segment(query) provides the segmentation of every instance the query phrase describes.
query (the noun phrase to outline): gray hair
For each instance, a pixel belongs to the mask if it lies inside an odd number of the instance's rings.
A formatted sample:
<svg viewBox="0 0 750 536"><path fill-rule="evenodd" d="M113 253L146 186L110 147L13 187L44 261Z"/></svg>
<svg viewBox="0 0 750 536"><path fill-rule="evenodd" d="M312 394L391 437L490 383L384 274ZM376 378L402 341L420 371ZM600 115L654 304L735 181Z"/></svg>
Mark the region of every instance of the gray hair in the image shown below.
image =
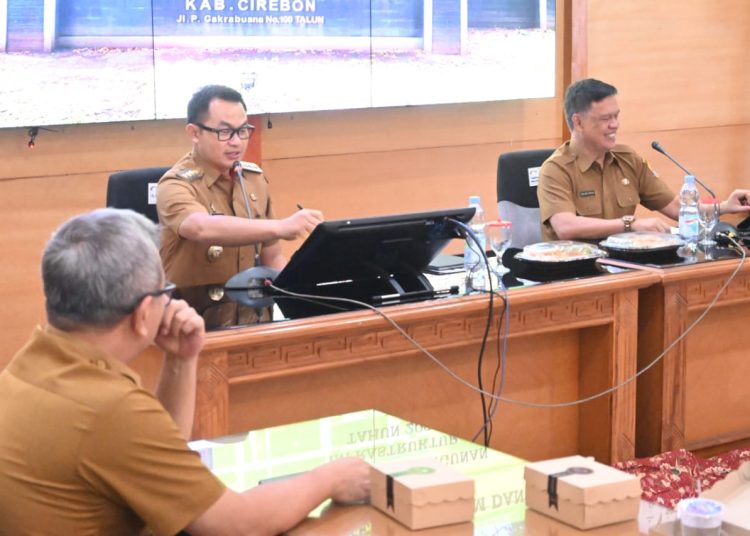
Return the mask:
<svg viewBox="0 0 750 536"><path fill-rule="evenodd" d="M74 217L63 224L52 236L45 248L42 261L42 273L48 322L63 331L79 328L110 328L132 311L145 294L158 289L163 279L163 272L158 250L159 239L157 226L147 218L130 210L105 208Z"/></svg>

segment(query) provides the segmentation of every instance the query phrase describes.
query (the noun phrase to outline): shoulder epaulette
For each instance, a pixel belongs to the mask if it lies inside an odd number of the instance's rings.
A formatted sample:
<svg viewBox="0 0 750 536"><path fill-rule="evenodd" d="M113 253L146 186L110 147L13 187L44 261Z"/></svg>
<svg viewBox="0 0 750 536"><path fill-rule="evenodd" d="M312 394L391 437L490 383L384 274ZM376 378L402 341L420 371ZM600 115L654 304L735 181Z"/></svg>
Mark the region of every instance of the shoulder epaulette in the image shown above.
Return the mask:
<svg viewBox="0 0 750 536"><path fill-rule="evenodd" d="M185 168L176 173L176 176L181 179L186 180L191 182L202 178L204 174L203 170L199 168Z"/></svg>
<svg viewBox="0 0 750 536"><path fill-rule="evenodd" d="M657 171L653 168L645 158L642 158L643 162L645 165L651 172L654 176L659 177L659 175Z"/></svg>
<svg viewBox="0 0 750 536"><path fill-rule="evenodd" d="M261 168L256 164L252 162L241 161L241 165L244 171L248 171L256 173L261 173L263 172Z"/></svg>

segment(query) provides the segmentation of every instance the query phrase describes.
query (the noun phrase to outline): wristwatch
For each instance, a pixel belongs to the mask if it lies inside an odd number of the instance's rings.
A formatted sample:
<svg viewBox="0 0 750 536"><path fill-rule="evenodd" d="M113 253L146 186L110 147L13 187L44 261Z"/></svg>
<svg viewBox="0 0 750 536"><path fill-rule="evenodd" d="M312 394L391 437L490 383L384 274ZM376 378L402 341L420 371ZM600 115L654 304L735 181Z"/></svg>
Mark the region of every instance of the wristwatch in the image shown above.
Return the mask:
<svg viewBox="0 0 750 536"><path fill-rule="evenodd" d="M631 215L626 215L621 218L623 219L622 220L624 225L624 232L631 232L632 230L632 225L636 219L635 216Z"/></svg>

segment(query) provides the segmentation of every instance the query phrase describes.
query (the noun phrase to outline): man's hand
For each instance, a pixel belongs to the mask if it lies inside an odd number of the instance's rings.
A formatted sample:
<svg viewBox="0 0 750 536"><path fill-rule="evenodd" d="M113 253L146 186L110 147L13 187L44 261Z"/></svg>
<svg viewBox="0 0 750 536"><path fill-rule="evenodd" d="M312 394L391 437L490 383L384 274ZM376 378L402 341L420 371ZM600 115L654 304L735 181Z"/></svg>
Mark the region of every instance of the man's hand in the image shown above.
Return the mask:
<svg viewBox="0 0 750 536"><path fill-rule="evenodd" d="M670 225L662 219L658 218L638 218L632 223L632 231L647 231L665 233L670 233L671 229Z"/></svg>
<svg viewBox="0 0 750 536"><path fill-rule="evenodd" d="M728 198L728 199L721 203L720 210L721 214L750 213L750 190L739 189L733 191Z"/></svg>
<svg viewBox="0 0 750 536"><path fill-rule="evenodd" d="M352 457L347 457L336 460L314 470L324 472L331 480L331 497L333 501L341 503L350 503L362 501L370 497L370 465L360 458Z"/></svg>
<svg viewBox="0 0 750 536"><path fill-rule="evenodd" d="M166 352L178 358L187 359L197 357L203 347L205 335L205 328L203 318L183 300L173 300L165 309L158 333L154 341L157 346Z"/></svg>
<svg viewBox="0 0 750 536"><path fill-rule="evenodd" d="M323 221L323 215L321 211L310 209L301 209L290 216L282 220L278 220L279 224L279 238L286 240L293 240L299 238L303 238L310 234L317 225Z"/></svg>

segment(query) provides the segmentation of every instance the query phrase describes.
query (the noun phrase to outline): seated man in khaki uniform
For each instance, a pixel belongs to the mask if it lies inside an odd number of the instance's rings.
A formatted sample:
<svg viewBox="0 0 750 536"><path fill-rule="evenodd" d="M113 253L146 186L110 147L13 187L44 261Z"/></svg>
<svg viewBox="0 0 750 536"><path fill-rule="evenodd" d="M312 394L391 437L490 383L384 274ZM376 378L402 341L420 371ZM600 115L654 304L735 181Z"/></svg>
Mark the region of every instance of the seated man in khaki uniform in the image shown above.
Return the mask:
<svg viewBox="0 0 750 536"><path fill-rule="evenodd" d="M537 195L539 199L542 236L545 241L560 239L595 239L626 231L646 231L669 232L671 223L661 217L634 218L636 207L640 204L673 220L678 220L679 199L662 180L657 177L642 157L629 147L616 144L620 110L616 99L617 91L615 87L595 79L586 79L574 83L567 89L564 101L565 117L571 132L571 139L558 148L540 168ZM726 201L721 202L721 213L750 213L750 190L735 190Z"/></svg>
<svg viewBox="0 0 750 536"><path fill-rule="evenodd" d="M166 283L158 252L158 230L150 220L129 210L103 209L68 220L52 237L43 254L42 271L49 326L37 328L31 338L0 374L0 533L11 535L39 534L52 535L135 535L146 525L157 535L171 536L185 529L192 535L276 534L291 528L327 497L344 501L361 500L369 494L369 465L357 458L340 459L299 476L254 488L242 494L228 490L187 446L194 415L197 365L204 338L203 320L182 300L170 300L174 285ZM153 343L166 352L156 395L144 389L128 363Z"/></svg>
<svg viewBox="0 0 750 536"><path fill-rule="evenodd" d="M243 174L250 210L248 214L234 163L242 159L254 128L247 123L246 107L240 93L225 86L207 86L195 93L188 104L186 131L192 142L192 149L163 176L157 187L157 211L162 224L161 255L167 278L181 287L223 283L240 271L258 265L266 266L279 270L286 264L278 239L291 240L308 234L323 218L321 211L303 209L284 219L274 219L268 183L260 168L253 164L243 163Z"/></svg>

